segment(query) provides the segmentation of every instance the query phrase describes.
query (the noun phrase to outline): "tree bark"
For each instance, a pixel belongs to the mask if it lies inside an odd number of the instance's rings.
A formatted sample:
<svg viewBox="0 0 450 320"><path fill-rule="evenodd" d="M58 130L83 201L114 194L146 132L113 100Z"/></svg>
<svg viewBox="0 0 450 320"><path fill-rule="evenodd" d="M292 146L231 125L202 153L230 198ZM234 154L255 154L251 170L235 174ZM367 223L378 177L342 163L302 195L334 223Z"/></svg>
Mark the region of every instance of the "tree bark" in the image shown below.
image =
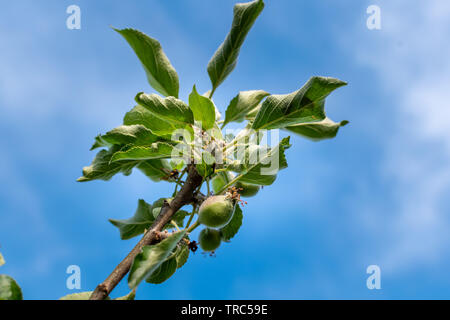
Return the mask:
<svg viewBox="0 0 450 320"><path fill-rule="evenodd" d="M90 300L103 300L107 298L111 292L129 271L135 258L141 251L144 246L156 243L162 240L161 232L165 225L170 222L172 217L181 207L194 201L194 191L202 184L202 178L198 173L194 165L190 165L188 170L188 176L180 191L176 195L174 199L169 203L165 202L158 217L144 235L143 237L131 251L104 281L97 286L90 298Z"/></svg>

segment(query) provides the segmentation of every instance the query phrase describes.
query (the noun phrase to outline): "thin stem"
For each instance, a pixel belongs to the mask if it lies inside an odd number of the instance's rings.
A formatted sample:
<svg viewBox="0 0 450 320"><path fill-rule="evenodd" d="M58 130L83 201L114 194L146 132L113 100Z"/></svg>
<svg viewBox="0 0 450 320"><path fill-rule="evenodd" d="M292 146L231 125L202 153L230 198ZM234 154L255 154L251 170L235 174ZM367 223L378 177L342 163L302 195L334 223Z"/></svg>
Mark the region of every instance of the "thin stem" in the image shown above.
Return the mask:
<svg viewBox="0 0 450 320"><path fill-rule="evenodd" d="M187 232L190 233L194 230L199 226L200 226L200 222L198 221L196 221L191 227L187 229Z"/></svg>
<svg viewBox="0 0 450 320"><path fill-rule="evenodd" d="M176 181L176 184L175 189L173 195L174 196L175 196L178 190L178 187L182 185L181 184L182 179L187 171L187 166L182 172L180 176Z"/></svg>
<svg viewBox="0 0 450 320"><path fill-rule="evenodd" d="M197 210L197 206L195 205L188 221L186 225L186 227L187 229L190 225Z"/></svg>
<svg viewBox="0 0 450 320"><path fill-rule="evenodd" d="M217 88L213 87L209 95L209 99L211 99Z"/></svg>
<svg viewBox="0 0 450 320"><path fill-rule="evenodd" d="M181 231L180 230L177 224L174 220L171 220L171 225L172 223L173 227L174 225L177 230L177 231Z"/></svg>
<svg viewBox="0 0 450 320"><path fill-rule="evenodd" d="M207 195L208 197L211 193L210 188L210 180L208 177L206 180L207 191Z"/></svg>
<svg viewBox="0 0 450 320"><path fill-rule="evenodd" d="M240 174L223 187L217 194L220 195L224 193L225 191L239 180L241 179L244 174Z"/></svg>

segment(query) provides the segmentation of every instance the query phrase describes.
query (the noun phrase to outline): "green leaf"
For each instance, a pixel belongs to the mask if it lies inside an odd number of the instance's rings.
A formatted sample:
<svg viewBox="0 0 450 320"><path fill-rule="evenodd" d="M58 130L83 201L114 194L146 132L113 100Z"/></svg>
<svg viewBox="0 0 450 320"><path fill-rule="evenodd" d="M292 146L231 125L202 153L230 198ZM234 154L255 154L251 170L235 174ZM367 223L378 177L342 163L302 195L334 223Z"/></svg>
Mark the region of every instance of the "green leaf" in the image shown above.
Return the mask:
<svg viewBox="0 0 450 320"><path fill-rule="evenodd" d="M261 107L261 104L260 104L253 109L249 111L245 117L245 119L250 121L254 121Z"/></svg>
<svg viewBox="0 0 450 320"><path fill-rule="evenodd" d="M258 146L253 146L250 151L250 155L244 160L248 163L243 163L238 171L238 172L242 173L238 176L238 180L242 182L259 185L271 185L276 179L278 171L287 168L287 162L284 151L290 147L289 137L282 140L275 148L270 148L261 154L262 147Z"/></svg>
<svg viewBox="0 0 450 320"><path fill-rule="evenodd" d="M177 126L169 121L163 120L157 117L145 107L138 105L126 114L124 118L124 125L142 125L144 126L156 135L164 137L170 139L172 134L177 128Z"/></svg>
<svg viewBox="0 0 450 320"><path fill-rule="evenodd" d="M148 160L140 162L136 167L154 182L158 182L162 180L167 180L169 174L172 170L172 168L166 159L154 159L152 160Z"/></svg>
<svg viewBox="0 0 450 320"><path fill-rule="evenodd" d="M193 113L194 121L201 122L201 126L203 130L207 130L213 128L216 118L216 109L214 103L210 99L199 94L196 89L195 84L192 91L192 92L189 96L189 105Z"/></svg>
<svg viewBox="0 0 450 320"><path fill-rule="evenodd" d="M234 16L231 29L224 41L220 46L211 59L207 68L213 87L212 92L220 85L233 70L235 68L241 47L249 31L257 18L264 8L264 2L261 0L257 0L250 2L236 4L234 8Z"/></svg>
<svg viewBox="0 0 450 320"><path fill-rule="evenodd" d="M87 291L89 292L85 292L70 294L60 298L59 300L89 300L93 292L94 291ZM109 296L106 300L110 300Z"/></svg>
<svg viewBox="0 0 450 320"><path fill-rule="evenodd" d="M135 300L136 293L135 290L132 290L131 292L124 296L113 299L115 300L122 301L126 301Z"/></svg>
<svg viewBox="0 0 450 320"><path fill-rule="evenodd" d="M290 94L284 95L271 95L264 101L253 123L252 128L256 130L261 129L272 129L283 128L294 125L319 121L326 118L324 108L326 97L334 90L347 84L339 79L324 77L312 77L302 88Z"/></svg>
<svg viewBox="0 0 450 320"><path fill-rule="evenodd" d="M176 251L175 256L177 263L177 268L181 268L187 261L189 257L190 251L189 247L186 244L180 243L177 248Z"/></svg>
<svg viewBox="0 0 450 320"><path fill-rule="evenodd" d="M144 201L141 198L138 202L138 206L136 211L133 217L125 220L121 220L109 219L110 222L120 230L120 236L122 240L127 240L144 233L144 231L150 227L155 219L152 213L152 206Z"/></svg>
<svg viewBox="0 0 450 320"><path fill-rule="evenodd" d="M177 261L174 255L173 257L167 260L160 265L150 276L146 278L146 282L156 284L160 284L164 282L170 278L175 272L177 269Z"/></svg>
<svg viewBox="0 0 450 320"><path fill-rule="evenodd" d="M171 97L163 98L155 94L138 93L135 99L138 104L144 107L154 115L158 118L171 123L177 128L184 129L186 126L194 123L193 113L192 112L188 105L187 105L181 100Z"/></svg>
<svg viewBox="0 0 450 320"><path fill-rule="evenodd" d="M132 29L122 29L124 30L113 29L123 36L133 49L144 67L150 85L158 92L165 96L171 96L178 97L179 89L179 80L176 71L163 51L159 42L139 31Z"/></svg>
<svg viewBox="0 0 450 320"><path fill-rule="evenodd" d="M107 150L104 149L98 152L91 165L83 168L83 176L76 180L80 182L85 182L95 180L109 180L116 174L121 172L125 175L130 175L133 169L138 163L138 161L124 161L112 163L111 160L113 155L120 150L120 146L114 146Z"/></svg>
<svg viewBox="0 0 450 320"><path fill-rule="evenodd" d="M184 221L186 217L190 215L190 213L184 210L178 210L174 215L171 220L173 220L178 226L179 228L184 227ZM165 227L165 229L170 229L175 227L170 223L168 223Z"/></svg>
<svg viewBox="0 0 450 320"><path fill-rule="evenodd" d="M293 126L286 127L286 131L287 130L308 138L314 141L318 141L320 140L333 138L338 134L339 128L344 126L348 124L349 122L345 120L337 123L326 117L324 120L317 122L310 123L300 124Z"/></svg>
<svg viewBox="0 0 450 320"><path fill-rule="evenodd" d="M173 146L167 143L163 142L156 142L148 146L136 146L126 147L115 153L114 154L111 159L111 162L115 163L114 162L126 160L141 160L160 159L164 159L171 158L172 154Z"/></svg>
<svg viewBox="0 0 450 320"><path fill-rule="evenodd" d="M137 255L131 267L128 282L130 288L132 289L136 288L143 279L149 277L170 255L177 245L177 244L185 235L187 231L180 231L173 234L156 245L144 246L141 253Z"/></svg>
<svg viewBox="0 0 450 320"><path fill-rule="evenodd" d="M5 264L5 260L2 254L0 252L0 267L4 265Z"/></svg>
<svg viewBox="0 0 450 320"><path fill-rule="evenodd" d="M241 92L234 98L232 100L227 108L225 120L222 127L223 127L230 122L239 122L243 121L246 115L258 106L258 105L269 93L262 90L254 90L252 91L247 91Z"/></svg>
<svg viewBox="0 0 450 320"><path fill-rule="evenodd" d="M123 145L127 144L142 145L148 145L161 139L158 136L153 134L149 129L142 125L124 125L110 131L104 135L100 135L95 138L95 142L91 149L92 150L101 147L110 147L113 145Z"/></svg>
<svg viewBox="0 0 450 320"><path fill-rule="evenodd" d="M214 173L213 164L215 163L215 159L213 155L209 152L205 150L204 150L202 154L202 162L197 164L196 168L198 172L203 178L207 178L208 177Z"/></svg>
<svg viewBox="0 0 450 320"><path fill-rule="evenodd" d="M243 219L243 215L242 210L239 205L236 205L235 211L233 217L229 223L223 228L221 230L222 238L225 242L230 240L236 235L240 228L242 224Z"/></svg>
<svg viewBox="0 0 450 320"><path fill-rule="evenodd" d="M5 275L0 275L0 300L23 300L23 297L21 289L17 283L12 277Z"/></svg>

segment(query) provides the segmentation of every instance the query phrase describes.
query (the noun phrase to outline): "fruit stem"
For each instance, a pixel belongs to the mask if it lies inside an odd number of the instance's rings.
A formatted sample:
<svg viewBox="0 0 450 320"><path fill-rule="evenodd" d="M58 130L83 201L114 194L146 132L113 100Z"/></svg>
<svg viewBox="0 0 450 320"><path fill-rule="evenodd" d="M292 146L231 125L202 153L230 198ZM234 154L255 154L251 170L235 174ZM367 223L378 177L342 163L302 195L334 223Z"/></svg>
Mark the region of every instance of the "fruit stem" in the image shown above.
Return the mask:
<svg viewBox="0 0 450 320"><path fill-rule="evenodd" d="M174 225L177 230L177 231L181 231L180 230L177 224L174 220L171 220L171 225L172 223L173 227Z"/></svg>
<svg viewBox="0 0 450 320"><path fill-rule="evenodd" d="M194 208L186 225L186 227L187 229L190 225L197 210L197 208L195 205Z"/></svg>
<svg viewBox="0 0 450 320"><path fill-rule="evenodd" d="M199 226L200 226L200 222L196 221L192 226L187 229L187 232L190 233L194 230Z"/></svg>
<svg viewBox="0 0 450 320"><path fill-rule="evenodd" d="M208 178L206 179L207 191L207 196L209 197L211 195L210 186L210 179Z"/></svg>
<svg viewBox="0 0 450 320"><path fill-rule="evenodd" d="M244 174L241 174L237 176L222 188L217 194L218 195L220 195L224 193L225 191L239 180L241 179Z"/></svg>

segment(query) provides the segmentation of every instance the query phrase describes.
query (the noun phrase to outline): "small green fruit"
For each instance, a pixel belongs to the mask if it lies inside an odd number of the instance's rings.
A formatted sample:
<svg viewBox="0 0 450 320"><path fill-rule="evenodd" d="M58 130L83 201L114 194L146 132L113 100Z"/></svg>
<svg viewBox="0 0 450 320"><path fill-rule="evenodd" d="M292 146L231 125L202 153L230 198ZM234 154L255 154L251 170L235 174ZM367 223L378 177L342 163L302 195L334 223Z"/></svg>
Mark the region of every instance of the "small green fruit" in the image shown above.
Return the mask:
<svg viewBox="0 0 450 320"><path fill-rule="evenodd" d="M254 196L259 192L260 188L260 186L258 185L250 184L238 181L235 185L236 188L239 189L243 189L238 191L241 196L244 197L250 197Z"/></svg>
<svg viewBox="0 0 450 320"><path fill-rule="evenodd" d="M219 228L223 227L228 224L232 217L234 212L235 206L232 200L223 195L219 195L217 196L212 196L208 198L204 201L200 207L199 212L199 222L204 225L211 228Z"/></svg>
<svg viewBox="0 0 450 320"><path fill-rule="evenodd" d="M200 232L199 239L199 243L202 250L207 251L214 251L220 246L221 242L221 235L220 231L213 229L206 228Z"/></svg>
<svg viewBox="0 0 450 320"><path fill-rule="evenodd" d="M234 176L232 173L228 172L219 172L211 181L213 190L216 194L220 191L221 191L223 187L231 181L234 177Z"/></svg>

